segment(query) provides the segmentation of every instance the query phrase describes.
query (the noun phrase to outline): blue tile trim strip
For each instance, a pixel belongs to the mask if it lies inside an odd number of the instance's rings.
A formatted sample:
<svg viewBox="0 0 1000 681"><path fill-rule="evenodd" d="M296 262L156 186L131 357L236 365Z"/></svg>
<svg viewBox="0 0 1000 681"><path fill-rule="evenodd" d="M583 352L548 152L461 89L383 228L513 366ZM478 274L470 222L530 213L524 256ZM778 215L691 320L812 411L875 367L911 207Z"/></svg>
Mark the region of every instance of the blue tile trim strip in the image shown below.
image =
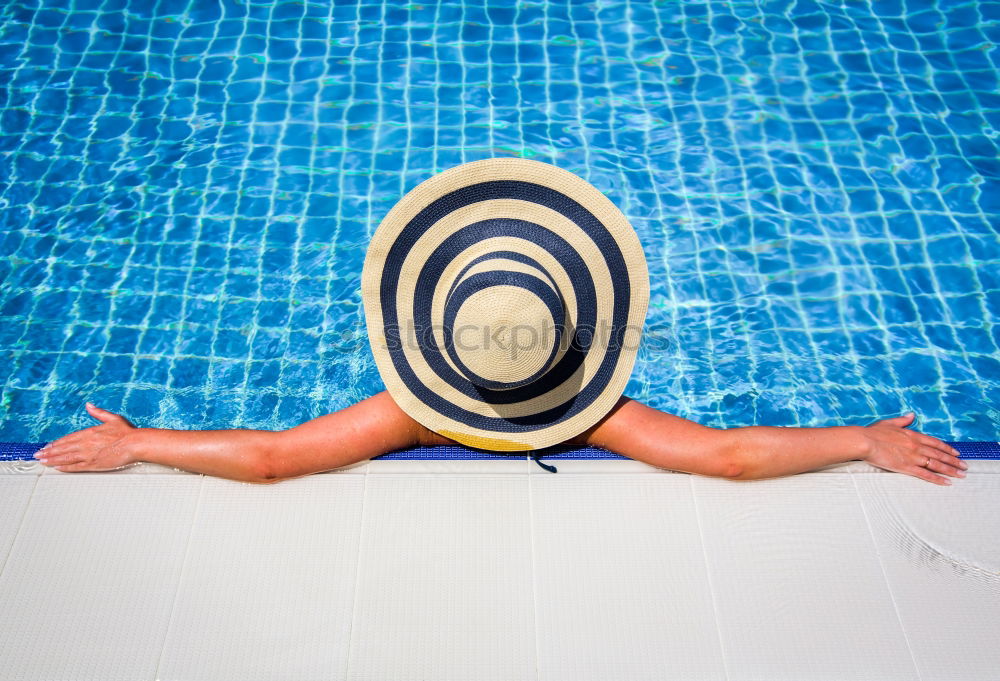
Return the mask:
<svg viewBox="0 0 1000 681"><path fill-rule="evenodd" d="M378 460L433 460L458 459L508 459L515 455L496 454L458 446L440 446L438 447L418 447L390 453L376 458ZM574 459L624 459L628 458L603 449L588 447L555 446L541 451L541 458ZM959 451L962 459L1000 459L1000 442L948 442ZM46 443L8 443L0 442L0 461L23 460L31 460L35 452Z"/></svg>

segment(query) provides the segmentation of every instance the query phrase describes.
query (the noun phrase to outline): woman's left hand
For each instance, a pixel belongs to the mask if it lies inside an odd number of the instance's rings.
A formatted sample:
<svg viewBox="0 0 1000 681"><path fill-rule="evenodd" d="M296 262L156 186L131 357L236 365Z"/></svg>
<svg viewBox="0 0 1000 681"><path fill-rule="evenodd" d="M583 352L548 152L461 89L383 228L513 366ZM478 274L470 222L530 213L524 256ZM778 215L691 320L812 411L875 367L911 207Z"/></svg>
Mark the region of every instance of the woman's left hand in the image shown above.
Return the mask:
<svg viewBox="0 0 1000 681"><path fill-rule="evenodd" d="M36 453L35 457L44 465L66 472L89 471L105 471L121 468L133 462L122 445L124 438L136 429L134 425L120 415L96 407L87 402L86 408L88 413L103 423L70 434L51 442Z"/></svg>

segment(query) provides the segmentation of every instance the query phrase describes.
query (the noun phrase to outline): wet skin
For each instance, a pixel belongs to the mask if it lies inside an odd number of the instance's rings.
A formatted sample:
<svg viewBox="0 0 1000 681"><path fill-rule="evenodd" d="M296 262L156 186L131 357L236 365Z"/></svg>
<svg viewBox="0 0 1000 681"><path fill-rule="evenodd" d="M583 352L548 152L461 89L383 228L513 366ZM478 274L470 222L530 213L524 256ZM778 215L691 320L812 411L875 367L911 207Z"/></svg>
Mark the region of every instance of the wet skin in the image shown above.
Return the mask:
<svg viewBox="0 0 1000 681"><path fill-rule="evenodd" d="M114 470L142 460L204 474L250 482L268 483L334 469L407 447L456 444L418 424L400 409L386 391L344 409L278 432L240 429L207 431L137 428L121 416L89 404L84 408L100 423L55 440L35 455L43 464L67 472ZM882 420L865 427L794 428L757 426L727 429L709 428L623 396L612 410L594 426L566 443L601 447L660 468L737 480L768 478L799 473L842 462L860 460L887 470L907 474L941 485L951 484L947 477L964 477L967 465L956 457L958 452L940 440L907 428L914 422L913 414Z"/></svg>

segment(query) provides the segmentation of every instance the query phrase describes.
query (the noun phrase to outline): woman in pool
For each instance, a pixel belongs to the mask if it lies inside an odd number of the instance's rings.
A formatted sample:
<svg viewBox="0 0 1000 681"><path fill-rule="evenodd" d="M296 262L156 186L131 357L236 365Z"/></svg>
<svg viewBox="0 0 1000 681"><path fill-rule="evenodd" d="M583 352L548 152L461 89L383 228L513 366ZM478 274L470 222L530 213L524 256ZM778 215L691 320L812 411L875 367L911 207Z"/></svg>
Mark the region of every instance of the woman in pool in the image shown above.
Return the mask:
<svg viewBox="0 0 1000 681"><path fill-rule="evenodd" d="M660 468L740 480L788 475L854 459L944 485L966 468L954 449L938 439L908 430L913 414L884 420L867 427L794 428L760 427L713 429L649 407L621 395L631 373L649 297L649 282L643 250L634 231L612 202L584 180L552 165L507 157L468 163L430 178L403 197L382 222L369 245L362 276L362 297L373 355L388 391L285 431L182 431L136 428L123 417L88 404L87 411L102 424L57 439L36 455L44 464L62 471L109 471L140 460L243 481L271 482L337 468L411 446L457 444L507 452L538 450L559 443L599 446Z"/></svg>

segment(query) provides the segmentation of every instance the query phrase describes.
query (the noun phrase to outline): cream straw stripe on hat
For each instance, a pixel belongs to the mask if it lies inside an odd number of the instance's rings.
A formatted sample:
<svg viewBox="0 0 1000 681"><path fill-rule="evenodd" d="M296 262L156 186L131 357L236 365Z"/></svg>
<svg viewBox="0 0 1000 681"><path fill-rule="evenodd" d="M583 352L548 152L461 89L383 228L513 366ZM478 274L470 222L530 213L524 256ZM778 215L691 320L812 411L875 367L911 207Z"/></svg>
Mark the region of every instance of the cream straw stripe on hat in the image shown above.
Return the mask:
<svg viewBox="0 0 1000 681"><path fill-rule="evenodd" d="M522 159L501 158L468 163L433 176L405 195L379 225L369 246L362 275L362 295L373 356L388 391L403 411L431 430L469 446L502 451L532 450L558 444L583 432L600 420L618 401L631 374L649 298L648 271L635 231L614 204L581 177L548 164Z"/></svg>

